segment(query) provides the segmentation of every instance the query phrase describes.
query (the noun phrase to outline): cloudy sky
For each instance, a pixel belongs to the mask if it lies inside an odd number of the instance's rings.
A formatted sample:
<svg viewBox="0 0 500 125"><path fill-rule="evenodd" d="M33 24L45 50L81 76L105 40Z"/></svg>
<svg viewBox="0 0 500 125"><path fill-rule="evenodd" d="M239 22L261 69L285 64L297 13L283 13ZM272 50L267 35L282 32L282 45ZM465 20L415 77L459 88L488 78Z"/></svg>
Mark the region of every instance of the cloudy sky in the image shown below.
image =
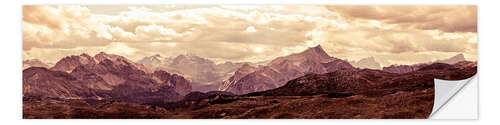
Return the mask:
<svg viewBox="0 0 500 125"><path fill-rule="evenodd" d="M23 59L39 59L43 61L53 63L65 56L87 53L92 55L102 51L109 53L118 54L136 60L146 56L157 54L164 56L175 56L181 54L192 54L222 62L227 61L243 61L258 62L302 51L312 46L321 45L329 55L346 60L357 60L367 57L374 57L384 65L397 64L411 64L436 60L463 53L468 60L477 60L477 6L179 6L169 5L167 6L23 6L22 34L23 40Z"/></svg>

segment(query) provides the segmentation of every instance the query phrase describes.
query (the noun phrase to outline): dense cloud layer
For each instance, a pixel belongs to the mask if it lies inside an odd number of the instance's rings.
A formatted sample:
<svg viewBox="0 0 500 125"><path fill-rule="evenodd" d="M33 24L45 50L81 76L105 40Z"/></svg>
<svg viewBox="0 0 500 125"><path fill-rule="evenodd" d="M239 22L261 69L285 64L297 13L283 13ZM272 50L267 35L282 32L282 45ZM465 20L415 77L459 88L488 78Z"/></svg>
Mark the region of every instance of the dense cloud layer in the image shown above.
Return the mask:
<svg viewBox="0 0 500 125"><path fill-rule="evenodd" d="M476 60L477 32L477 11L475 6L414 6L394 7L356 6L352 7L340 6L189 6L153 6L137 7L115 6L23 6L23 55L25 59L38 58L49 62L53 62L64 56L85 52L90 54L94 54L102 51L123 55L133 59L137 59L154 54L173 56L180 54L193 54L220 61L262 61L304 50L310 46L321 44L330 55L350 60L355 60L369 56L373 56L386 65L396 63L413 63L429 61L450 56L459 53L464 53L468 59ZM413 58L403 58L407 55L414 55Z"/></svg>
<svg viewBox="0 0 500 125"><path fill-rule="evenodd" d="M477 32L477 6L329 6L328 9L339 13L343 15L348 18L358 19L362 19L377 20L385 23L392 24L397 24L401 26L420 29L427 30L440 30L446 32Z"/></svg>

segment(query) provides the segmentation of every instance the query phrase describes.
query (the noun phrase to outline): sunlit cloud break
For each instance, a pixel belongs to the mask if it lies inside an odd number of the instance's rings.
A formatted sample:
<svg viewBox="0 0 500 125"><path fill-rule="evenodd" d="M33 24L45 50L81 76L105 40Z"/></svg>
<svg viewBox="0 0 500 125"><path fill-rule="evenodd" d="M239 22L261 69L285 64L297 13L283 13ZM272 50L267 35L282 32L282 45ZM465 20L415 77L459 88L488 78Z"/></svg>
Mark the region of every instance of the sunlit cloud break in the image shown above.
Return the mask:
<svg viewBox="0 0 500 125"><path fill-rule="evenodd" d="M312 46L320 45L332 56L347 60L357 60L367 57L374 57L379 60L385 60L382 65L399 64L411 64L436 60L463 53L468 60L477 60L477 6L471 6L174 6L23 6L23 59L39 59L46 62L54 62L65 56L81 53L95 54L102 51L122 55L132 59L139 59L143 57L158 54L165 56L174 56L188 53L219 61L252 62L258 62L302 51ZM406 58L409 54L413 58Z"/></svg>

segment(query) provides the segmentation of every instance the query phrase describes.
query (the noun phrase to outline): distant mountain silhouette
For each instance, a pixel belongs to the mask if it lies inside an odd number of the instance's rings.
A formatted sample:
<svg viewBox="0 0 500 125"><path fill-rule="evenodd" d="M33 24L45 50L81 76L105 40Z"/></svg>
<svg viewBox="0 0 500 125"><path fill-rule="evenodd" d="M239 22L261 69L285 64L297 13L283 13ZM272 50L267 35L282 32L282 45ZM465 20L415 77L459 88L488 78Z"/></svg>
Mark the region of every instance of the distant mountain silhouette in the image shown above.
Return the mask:
<svg viewBox="0 0 500 125"><path fill-rule="evenodd" d="M30 67L41 67L48 68L52 65L43 62L37 59L30 59L28 60L23 60L23 70Z"/></svg>
<svg viewBox="0 0 500 125"><path fill-rule="evenodd" d="M187 79L191 81L193 87L193 91L198 91L205 92L217 90L220 85L219 83L226 79L230 77L231 73L235 71L239 67L243 65L243 63L239 63L227 62L220 64L216 64L212 61L198 56L192 55L179 55L175 57L163 57L159 55L154 55L149 57L145 57L137 62L143 64L148 67L152 70L163 70L181 75Z"/></svg>
<svg viewBox="0 0 500 125"><path fill-rule="evenodd" d="M458 54L454 56L447 59L439 60L433 62L444 63L449 64L453 64L463 61L465 61L465 58L463 54Z"/></svg>
<svg viewBox="0 0 500 125"><path fill-rule="evenodd" d="M466 61L463 55L464 54L458 54L454 56L446 59L433 61L434 62L416 64L410 65L392 65L387 67L383 67L383 69L381 70L394 73L406 73L419 70L419 69L429 65L430 64L435 63L439 63L454 64L459 62Z"/></svg>
<svg viewBox="0 0 500 125"><path fill-rule="evenodd" d="M360 68L364 69L362 68L373 69L382 69L381 65L380 63L376 61L374 57L366 57L368 58L359 59L361 60L351 62L351 64L355 67Z"/></svg>

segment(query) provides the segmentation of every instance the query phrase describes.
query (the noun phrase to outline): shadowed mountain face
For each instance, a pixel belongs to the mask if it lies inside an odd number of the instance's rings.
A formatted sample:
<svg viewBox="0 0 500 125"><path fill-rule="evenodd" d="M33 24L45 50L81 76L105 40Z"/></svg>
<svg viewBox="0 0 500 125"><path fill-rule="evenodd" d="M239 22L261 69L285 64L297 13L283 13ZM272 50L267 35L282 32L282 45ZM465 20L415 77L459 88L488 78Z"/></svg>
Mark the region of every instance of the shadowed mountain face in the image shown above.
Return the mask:
<svg viewBox="0 0 500 125"><path fill-rule="evenodd" d="M93 57L83 54L79 56L71 56L61 59L55 66L50 69L35 67L29 68L23 71L23 95L27 98L51 98L74 99L92 99L96 100L107 99L127 101L130 102L143 103L154 100L174 100L191 91L191 84L181 76L180 76L163 71L149 72L143 65L135 63L121 56L103 53L99 53Z"/></svg>
<svg viewBox="0 0 500 125"><path fill-rule="evenodd" d="M248 64L244 64L244 65L235 71L232 77L225 81L223 82L234 82L238 81L245 76L256 71L258 69L255 67L251 66ZM223 83L221 87L218 89L223 90L227 90L230 86L231 85L235 83Z"/></svg>
<svg viewBox="0 0 500 125"><path fill-rule="evenodd" d="M283 85L289 80L302 76L313 73L317 74L321 73L332 72L341 69L348 69L353 68L348 62L329 56L319 45L308 49L302 52L283 57L279 57L275 59L270 62L265 66L257 67L250 67L246 65L237 70L234 75L227 80L224 81L222 87L218 90L231 92L237 94L244 94L254 92L267 90L277 88Z"/></svg>
<svg viewBox="0 0 500 125"><path fill-rule="evenodd" d="M70 72L78 66L82 65L91 64L95 64L98 62L94 58L84 53L78 56L76 56L74 55L65 57L59 61L51 68L49 69L56 71Z"/></svg>
<svg viewBox="0 0 500 125"><path fill-rule="evenodd" d="M76 98L74 99L81 98L86 98L97 97L96 92L88 87L89 84L93 84L89 81L83 81L79 80L75 77L65 72L57 71L52 71L46 68L40 67L31 67L24 70L23 73L23 98L30 97L48 97L69 98L67 99Z"/></svg>
<svg viewBox="0 0 500 125"><path fill-rule="evenodd" d="M216 90L220 85L219 83L226 79L230 77L231 73L235 71L239 67L243 65L243 63L237 63L227 62L220 64L216 64L212 61L207 59L192 55L181 55L174 57L163 57L159 55L153 55L155 56L145 57L137 62L143 64L153 70L163 70L174 73L179 74L183 76L187 79L191 81L193 87L193 91L200 91L204 92Z"/></svg>

